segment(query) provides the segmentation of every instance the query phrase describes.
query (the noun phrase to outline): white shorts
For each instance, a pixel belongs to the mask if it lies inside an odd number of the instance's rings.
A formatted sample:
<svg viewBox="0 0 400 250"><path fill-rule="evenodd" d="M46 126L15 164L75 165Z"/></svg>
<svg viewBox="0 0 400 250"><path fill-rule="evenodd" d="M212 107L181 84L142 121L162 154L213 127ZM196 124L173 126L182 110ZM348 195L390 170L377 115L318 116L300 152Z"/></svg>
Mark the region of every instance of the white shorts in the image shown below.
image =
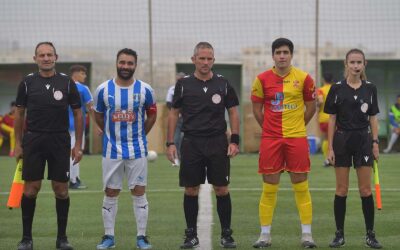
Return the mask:
<svg viewBox="0 0 400 250"><path fill-rule="evenodd" d="M103 181L103 189L105 190L106 188L122 190L123 178L126 174L128 187L131 191L136 186L147 186L147 158L145 157L137 159L111 159L102 157Z"/></svg>

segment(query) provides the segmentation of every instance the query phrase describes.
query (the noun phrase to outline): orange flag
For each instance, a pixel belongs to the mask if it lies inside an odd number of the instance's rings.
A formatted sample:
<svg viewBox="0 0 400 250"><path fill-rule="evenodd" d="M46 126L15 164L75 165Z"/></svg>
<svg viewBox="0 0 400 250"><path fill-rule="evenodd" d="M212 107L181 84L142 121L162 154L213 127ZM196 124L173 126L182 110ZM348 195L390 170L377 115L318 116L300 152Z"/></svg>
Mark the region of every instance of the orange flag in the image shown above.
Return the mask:
<svg viewBox="0 0 400 250"><path fill-rule="evenodd" d="M23 164L22 159L20 159L17 164L15 172L14 177L9 196L7 204L7 207L10 209L15 208L19 208L21 204L21 201L24 188L24 182L22 179L22 172Z"/></svg>

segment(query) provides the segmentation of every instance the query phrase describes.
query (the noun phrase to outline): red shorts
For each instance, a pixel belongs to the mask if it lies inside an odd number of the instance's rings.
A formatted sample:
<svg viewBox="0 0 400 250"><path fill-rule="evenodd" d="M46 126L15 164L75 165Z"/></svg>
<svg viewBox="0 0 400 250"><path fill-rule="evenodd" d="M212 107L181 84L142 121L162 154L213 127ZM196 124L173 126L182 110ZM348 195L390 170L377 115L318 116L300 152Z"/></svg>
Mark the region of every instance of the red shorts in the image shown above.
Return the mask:
<svg viewBox="0 0 400 250"><path fill-rule="evenodd" d="M265 138L261 139L260 151L259 160L259 168L258 173L265 174L274 174L283 171L298 173L305 173L310 171L309 145L306 137L302 138Z"/></svg>
<svg viewBox="0 0 400 250"><path fill-rule="evenodd" d="M326 134L328 133L328 122L322 122L324 123L319 123L320 131Z"/></svg>

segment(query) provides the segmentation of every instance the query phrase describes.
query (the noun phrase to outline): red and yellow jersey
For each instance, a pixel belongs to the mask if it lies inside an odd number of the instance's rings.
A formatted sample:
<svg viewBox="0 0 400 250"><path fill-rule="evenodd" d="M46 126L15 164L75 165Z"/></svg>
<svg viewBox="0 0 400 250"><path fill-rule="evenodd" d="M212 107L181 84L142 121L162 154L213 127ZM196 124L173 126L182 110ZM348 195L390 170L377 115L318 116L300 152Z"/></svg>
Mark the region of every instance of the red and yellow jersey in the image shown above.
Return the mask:
<svg viewBox="0 0 400 250"><path fill-rule="evenodd" d="M263 103L264 107L264 116L262 137L275 138L297 138L306 136L306 129L304 119L304 102L315 101L315 87L313 79L305 72L297 68L292 66L290 72L285 76L279 76L273 68L262 73L257 76L253 83L251 97L252 102Z"/></svg>
<svg viewBox="0 0 400 250"><path fill-rule="evenodd" d="M317 93L318 96L322 96L323 98L323 102L320 106L319 108L318 119L319 123L325 123L329 121L329 114L327 114L324 112L324 108L327 96L331 87L331 84L324 84L322 87L318 88Z"/></svg>

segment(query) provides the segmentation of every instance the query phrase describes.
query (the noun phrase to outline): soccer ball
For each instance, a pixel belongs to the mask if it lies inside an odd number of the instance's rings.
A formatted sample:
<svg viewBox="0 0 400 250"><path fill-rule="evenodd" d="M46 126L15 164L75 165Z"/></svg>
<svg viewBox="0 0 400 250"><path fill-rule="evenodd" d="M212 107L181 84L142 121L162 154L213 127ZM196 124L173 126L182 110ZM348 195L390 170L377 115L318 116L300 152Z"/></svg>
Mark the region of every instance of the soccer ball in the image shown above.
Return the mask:
<svg viewBox="0 0 400 250"><path fill-rule="evenodd" d="M152 150L149 150L148 153L147 158L149 162L152 162L156 160L158 156L156 152Z"/></svg>

